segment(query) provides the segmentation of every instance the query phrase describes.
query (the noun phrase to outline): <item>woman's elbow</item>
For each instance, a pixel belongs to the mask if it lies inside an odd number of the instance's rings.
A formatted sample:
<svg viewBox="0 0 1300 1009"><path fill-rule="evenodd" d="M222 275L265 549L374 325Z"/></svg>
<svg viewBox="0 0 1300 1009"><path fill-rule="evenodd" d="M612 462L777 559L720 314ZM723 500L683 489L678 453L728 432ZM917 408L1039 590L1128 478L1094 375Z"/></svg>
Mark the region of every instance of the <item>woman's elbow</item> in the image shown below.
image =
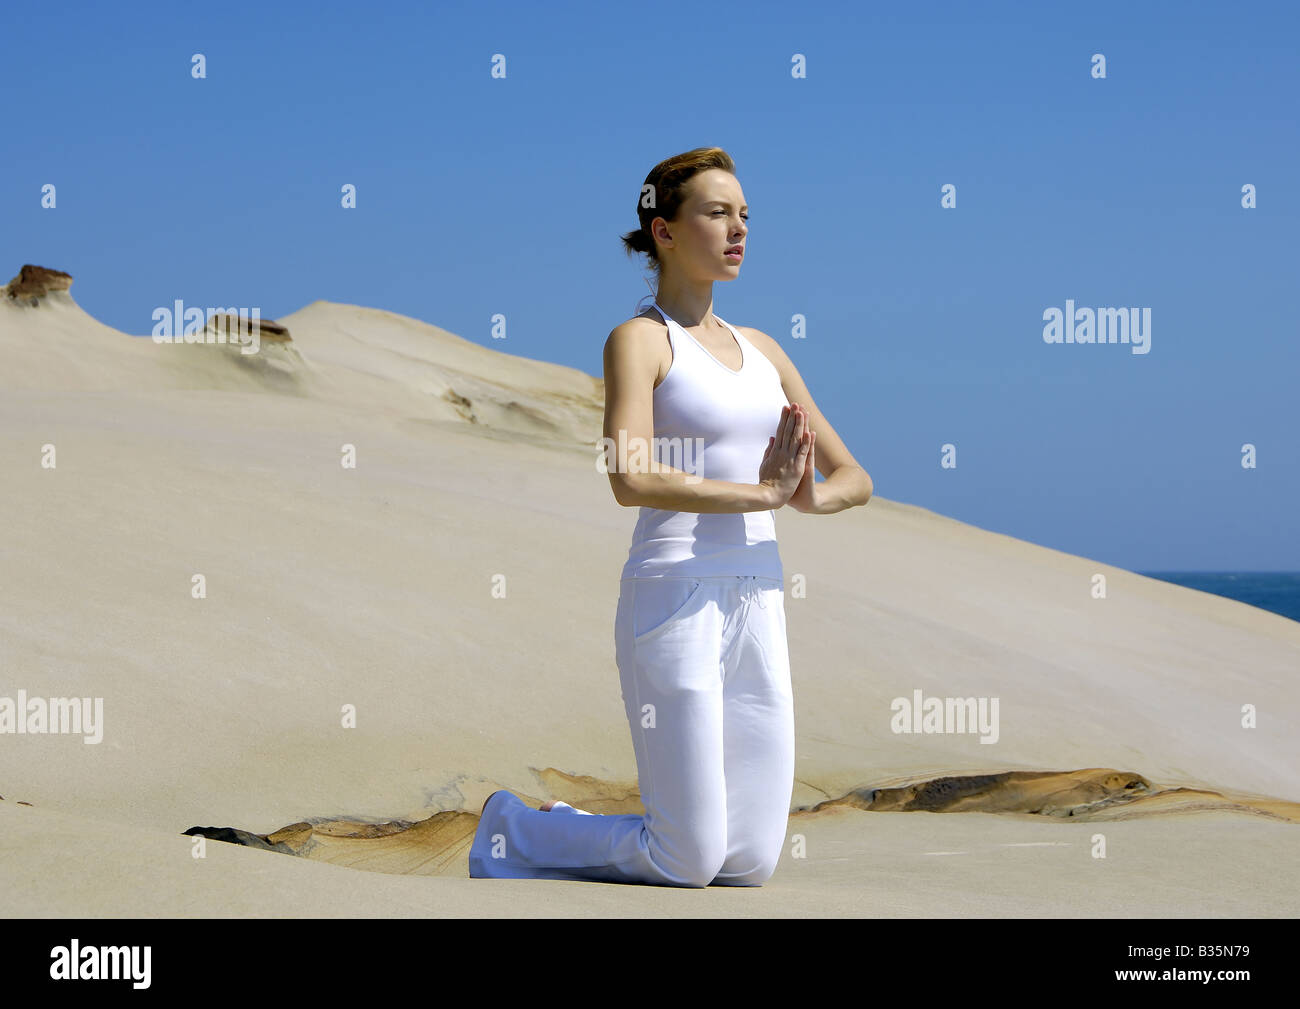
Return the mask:
<svg viewBox="0 0 1300 1009"><path fill-rule="evenodd" d="M632 474L611 472L609 475L611 487L615 500L620 506L631 507L635 505L635 489L630 478Z"/></svg>

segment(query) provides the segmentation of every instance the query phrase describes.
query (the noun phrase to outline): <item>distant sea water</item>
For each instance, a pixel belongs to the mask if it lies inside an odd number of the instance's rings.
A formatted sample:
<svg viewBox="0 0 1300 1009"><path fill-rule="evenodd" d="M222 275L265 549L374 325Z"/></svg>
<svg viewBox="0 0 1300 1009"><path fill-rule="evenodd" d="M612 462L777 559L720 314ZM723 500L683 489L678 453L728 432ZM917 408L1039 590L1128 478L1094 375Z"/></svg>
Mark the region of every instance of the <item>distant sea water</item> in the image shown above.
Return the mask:
<svg viewBox="0 0 1300 1009"><path fill-rule="evenodd" d="M1174 583L1189 588L1223 596L1278 614L1300 622L1300 572L1136 572L1145 576Z"/></svg>

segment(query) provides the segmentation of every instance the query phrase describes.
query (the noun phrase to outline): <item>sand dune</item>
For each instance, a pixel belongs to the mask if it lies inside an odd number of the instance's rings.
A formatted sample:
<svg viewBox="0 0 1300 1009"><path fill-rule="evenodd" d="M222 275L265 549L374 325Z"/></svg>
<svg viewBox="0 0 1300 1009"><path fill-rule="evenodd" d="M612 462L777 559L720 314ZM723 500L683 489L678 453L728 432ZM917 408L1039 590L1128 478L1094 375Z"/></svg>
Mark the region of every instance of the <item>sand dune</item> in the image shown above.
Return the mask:
<svg viewBox="0 0 1300 1009"><path fill-rule="evenodd" d="M384 311L318 301L276 322L291 334L291 347L267 340L258 354L246 354L228 343L157 344L144 328L134 340L85 314L68 291L54 290L39 297L38 307L6 298L0 328L5 366L0 372L0 391L72 391L127 390L145 392L196 390L288 393L420 420L454 422L499 437L503 434L570 445L587 444L593 424L598 438L603 410L603 381L572 369L502 353L421 322Z"/></svg>
<svg viewBox="0 0 1300 1009"><path fill-rule="evenodd" d="M618 507L594 462L604 393L599 377L502 353L391 312L319 301L280 319L292 338L253 363L231 346L160 345L102 326L57 289L28 302L0 298L0 461L9 529L0 547L0 697L103 697L104 741L89 746L73 735L0 735L0 826L10 843L0 874L15 914L216 913L681 913L684 901L657 888L467 879L464 855L482 799L501 786L533 801L559 797L597 813L636 809L636 769L613 662L612 618L635 511ZM807 857L788 856L755 902L709 896L706 914L1296 914L1295 826L1300 623L876 497L865 508L826 518L779 511L798 734L792 834L807 837ZM1000 726L993 744L975 734L893 732L891 705L918 692L927 698L999 698ZM212 875L186 898L157 896L193 876L190 829L216 824L240 844L207 844ZM936 852L980 866L964 889L937 884ZM1104 883L1096 880L1089 839L1100 829L1110 838ZM1155 868L1191 883L1156 893L1139 882ZM89 855L121 872L79 873ZM233 881L253 871L264 897ZM1107 598L1090 595L1096 573L1107 577ZM344 444L355 446L356 469L339 464ZM1243 706L1252 706L1259 727L1242 728ZM55 468L41 466L47 443L57 448Z"/></svg>

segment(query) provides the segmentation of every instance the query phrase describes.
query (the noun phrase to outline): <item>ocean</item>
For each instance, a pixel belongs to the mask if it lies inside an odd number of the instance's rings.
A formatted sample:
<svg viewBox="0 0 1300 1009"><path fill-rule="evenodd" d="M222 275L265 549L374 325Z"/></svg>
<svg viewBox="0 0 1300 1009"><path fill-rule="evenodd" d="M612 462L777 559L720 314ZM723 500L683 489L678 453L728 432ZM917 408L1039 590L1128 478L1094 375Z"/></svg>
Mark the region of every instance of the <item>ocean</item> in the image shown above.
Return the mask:
<svg viewBox="0 0 1300 1009"><path fill-rule="evenodd" d="M1229 598L1278 614L1300 622L1300 572L1135 572L1142 575Z"/></svg>

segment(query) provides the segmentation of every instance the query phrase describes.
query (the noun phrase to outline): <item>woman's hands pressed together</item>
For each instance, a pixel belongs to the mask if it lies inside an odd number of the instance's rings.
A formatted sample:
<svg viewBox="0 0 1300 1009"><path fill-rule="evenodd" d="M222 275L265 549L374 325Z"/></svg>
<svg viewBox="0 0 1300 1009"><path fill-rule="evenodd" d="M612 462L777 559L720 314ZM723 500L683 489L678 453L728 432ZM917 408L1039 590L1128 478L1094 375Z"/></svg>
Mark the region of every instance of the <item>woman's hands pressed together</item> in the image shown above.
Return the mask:
<svg viewBox="0 0 1300 1009"><path fill-rule="evenodd" d="M810 511L814 510L816 497L814 444L815 434L808 425L807 413L798 403L783 407L776 435L772 437L760 465L759 483L773 489L774 509L787 504L799 511Z"/></svg>

